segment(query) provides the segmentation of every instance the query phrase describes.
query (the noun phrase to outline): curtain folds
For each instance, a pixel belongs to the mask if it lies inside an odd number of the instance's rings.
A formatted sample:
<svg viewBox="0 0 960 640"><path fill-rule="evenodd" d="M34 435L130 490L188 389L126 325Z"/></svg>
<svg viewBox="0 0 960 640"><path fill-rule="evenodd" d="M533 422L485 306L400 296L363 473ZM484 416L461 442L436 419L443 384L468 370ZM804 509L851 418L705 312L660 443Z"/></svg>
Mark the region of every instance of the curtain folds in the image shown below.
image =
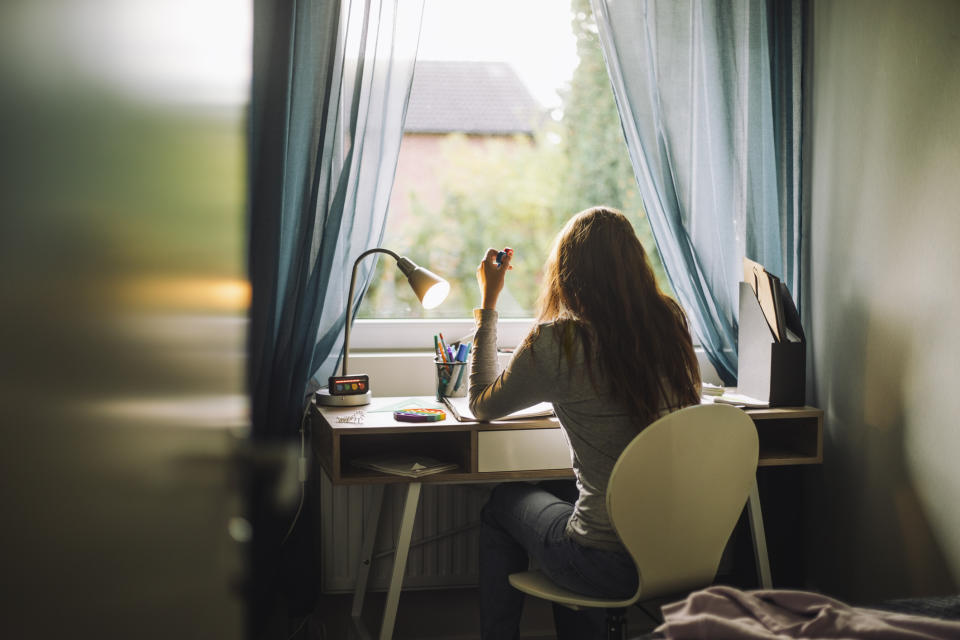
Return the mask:
<svg viewBox="0 0 960 640"><path fill-rule="evenodd" d="M253 70L248 139L248 272L252 289L248 338L248 390L251 398L252 438L265 451L275 451L271 443L296 441L311 378L332 375L343 340L346 297L353 257L380 241L396 165L420 28L423 0L254 0ZM275 468L261 463L248 469L246 515L254 527L245 591L248 638L272 638L277 616L300 617L312 611L319 590L319 569L315 554L315 500L305 500L301 490L299 507L286 501Z"/></svg>
<svg viewBox="0 0 960 640"><path fill-rule="evenodd" d="M736 383L738 288L744 255L758 261L788 284L795 297L799 290L800 19L800 1L779 3L772 0L729 2L689 0L591 0L639 191L670 281L691 322L693 331L726 385Z"/></svg>
<svg viewBox="0 0 960 640"><path fill-rule="evenodd" d="M401 140L423 10L422 0L300 0L292 3L257 0L255 4L254 62L249 139L249 275L252 287L248 374L254 438L288 438L296 434L312 379L324 379L334 371L342 347L347 288L353 259L364 249L377 245L381 238ZM361 300L374 260L364 270L357 300Z"/></svg>

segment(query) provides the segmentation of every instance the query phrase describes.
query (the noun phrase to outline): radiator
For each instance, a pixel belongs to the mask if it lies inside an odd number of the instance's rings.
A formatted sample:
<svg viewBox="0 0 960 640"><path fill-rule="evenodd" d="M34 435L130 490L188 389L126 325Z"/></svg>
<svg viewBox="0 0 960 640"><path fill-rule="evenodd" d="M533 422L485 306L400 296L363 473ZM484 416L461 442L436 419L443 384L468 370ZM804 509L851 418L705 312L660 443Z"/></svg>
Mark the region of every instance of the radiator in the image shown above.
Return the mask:
<svg viewBox="0 0 960 640"><path fill-rule="evenodd" d="M476 585L478 569L478 529L479 513L492 485L436 485L425 484L422 488L403 585L407 588L422 588ZM368 506L372 499L373 488L366 486L333 486L325 474L321 474L321 532L322 588L325 593L352 592L356 580ZM386 485L368 585L369 590L386 590L389 582L396 536L402 515L403 502L407 488L404 484Z"/></svg>

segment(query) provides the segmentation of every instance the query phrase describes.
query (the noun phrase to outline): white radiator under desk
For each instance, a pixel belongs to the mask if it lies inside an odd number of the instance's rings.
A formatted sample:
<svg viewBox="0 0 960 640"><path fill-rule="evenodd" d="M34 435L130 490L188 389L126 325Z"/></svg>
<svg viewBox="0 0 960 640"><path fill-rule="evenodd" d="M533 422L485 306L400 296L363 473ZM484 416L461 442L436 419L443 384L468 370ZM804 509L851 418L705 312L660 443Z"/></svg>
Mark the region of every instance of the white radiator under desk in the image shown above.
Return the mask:
<svg viewBox="0 0 960 640"><path fill-rule="evenodd" d="M403 586L417 588L476 585L478 572L478 527L480 510L485 503L493 484L445 485L424 484L422 489ZM355 584L364 529L364 521L373 489L368 486L333 486L321 471L321 529L322 589L324 593L351 592ZM369 589L387 590L393 560L393 550L402 512L406 484L392 484L386 486L369 580ZM425 538L434 540L420 544ZM456 531L450 535L441 534Z"/></svg>

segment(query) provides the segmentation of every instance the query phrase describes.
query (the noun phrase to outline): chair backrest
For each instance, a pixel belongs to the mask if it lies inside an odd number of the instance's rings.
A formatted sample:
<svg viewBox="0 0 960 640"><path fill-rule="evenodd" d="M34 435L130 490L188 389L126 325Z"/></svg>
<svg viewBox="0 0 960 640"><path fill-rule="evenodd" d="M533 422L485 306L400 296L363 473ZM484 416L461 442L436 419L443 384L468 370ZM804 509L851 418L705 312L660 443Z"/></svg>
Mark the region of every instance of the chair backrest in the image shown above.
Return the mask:
<svg viewBox="0 0 960 640"><path fill-rule="evenodd" d="M637 596L645 599L706 586L713 581L725 546L742 511L754 482L758 459L758 436L753 420L740 409L727 405L714 404L688 407L669 414L649 425L625 448L614 467L608 484L607 507L612 524L638 567L640 584Z"/></svg>

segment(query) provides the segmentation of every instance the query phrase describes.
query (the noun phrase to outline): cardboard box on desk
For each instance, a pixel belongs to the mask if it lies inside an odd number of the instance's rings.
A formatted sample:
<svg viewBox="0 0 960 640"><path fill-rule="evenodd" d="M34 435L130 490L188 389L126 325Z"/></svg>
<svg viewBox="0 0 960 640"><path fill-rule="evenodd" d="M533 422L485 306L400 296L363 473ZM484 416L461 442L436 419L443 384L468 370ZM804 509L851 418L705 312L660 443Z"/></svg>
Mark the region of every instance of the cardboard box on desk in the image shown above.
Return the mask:
<svg viewBox="0 0 960 640"><path fill-rule="evenodd" d="M806 344L799 317L788 290L785 286L781 287L780 294L786 331L782 340L778 341L769 325L756 295L748 283L741 281L739 292L738 367L737 393L769 402L769 406L805 406L805 356ZM794 342L785 336L790 332L798 339Z"/></svg>

